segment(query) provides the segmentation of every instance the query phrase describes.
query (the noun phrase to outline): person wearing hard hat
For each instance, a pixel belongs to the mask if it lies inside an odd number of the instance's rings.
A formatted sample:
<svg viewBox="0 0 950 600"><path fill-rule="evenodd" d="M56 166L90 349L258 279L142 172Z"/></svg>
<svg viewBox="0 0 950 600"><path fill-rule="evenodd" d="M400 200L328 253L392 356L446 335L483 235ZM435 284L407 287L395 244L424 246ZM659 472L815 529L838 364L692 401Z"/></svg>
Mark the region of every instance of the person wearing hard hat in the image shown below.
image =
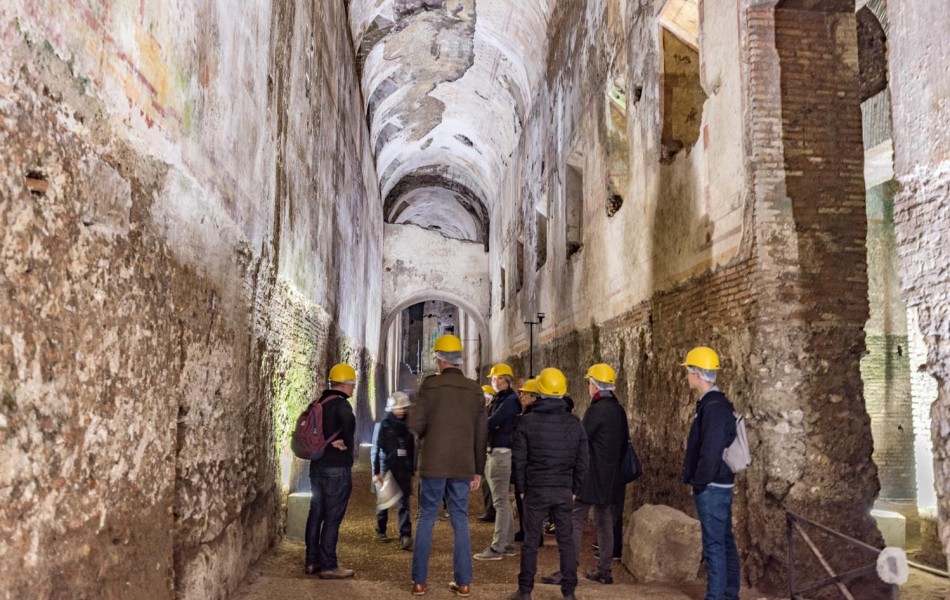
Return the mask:
<svg viewBox="0 0 950 600"><path fill-rule="evenodd" d="M496 517L492 541L489 547L474 556L477 561L495 561L515 554L514 537L514 523L509 491L511 483L511 448L512 436L516 420L521 411L521 403L513 388L514 374L510 366L506 364L500 363L493 366L490 372L491 384L496 393L488 409L487 425L489 434L488 453L486 463L486 478L490 487Z"/></svg>
<svg viewBox="0 0 950 600"><path fill-rule="evenodd" d="M374 428L370 457L373 478L378 490L384 484L384 476L389 472L402 494L398 506L399 534L400 549L411 550L411 521L409 509L409 498L411 494L415 454L413 436L407 426L406 419L410 404L408 395L400 391L395 391L387 400L386 415ZM388 522L388 507L377 508L377 542L390 542L386 534Z"/></svg>
<svg viewBox="0 0 950 600"><path fill-rule="evenodd" d="M482 391L478 384L464 376L459 368L462 361L462 343L455 335L443 335L435 341L434 352L439 374L425 378L420 387L415 405L410 415L410 429L419 439L418 473L420 477L419 492L419 511L412 563L412 593L417 596L426 594L433 528L443 496L447 497L449 514L454 536L453 570L455 578L448 587L458 595L466 598L471 592L472 567L470 534L467 520L469 492L479 488L484 467L487 436L487 420Z"/></svg>
<svg viewBox="0 0 950 600"><path fill-rule="evenodd" d="M353 394L357 380L356 372L352 366L341 362L333 366L328 375L329 389L323 391L320 399L323 409L323 428L326 439L335 439L326 449L320 459L311 461L309 469L312 496L306 526L306 574L315 574L323 579L343 579L355 576L353 570L339 567L336 549L340 525L344 517L352 488L352 469L354 461L354 437L356 421L349 399Z"/></svg>
<svg viewBox="0 0 950 600"><path fill-rule="evenodd" d="M530 412L532 405L535 401L538 393L537 378L533 378L526 381L517 389L522 408L520 417ZM515 491L515 498L516 508L518 515L518 530L515 534L514 538L515 542L523 542L524 538L524 508L520 490L516 486ZM512 483L515 483L513 473L512 478ZM516 422L515 428L517 431L518 422Z"/></svg>
<svg viewBox="0 0 950 600"><path fill-rule="evenodd" d="M732 529L732 510L734 474L722 458L724 451L736 438L736 424L733 405L715 384L720 367L719 355L709 347L701 346L690 350L681 366L685 367L688 386L699 394L695 415L689 432L683 469L683 481L692 487L698 518L701 524L703 552L708 574L706 600L735 600L739 598L740 572L738 556Z"/></svg>
<svg viewBox="0 0 950 600"><path fill-rule="evenodd" d="M565 410L563 398L567 390L567 380L561 371L547 367L537 377L537 399L531 406L531 410L522 416L515 431L512 451L516 489L523 499L525 536L521 551L520 571L518 577L518 590L511 596L511 600L530 600L537 568L538 549L542 540L542 523L549 514L554 523L560 560L559 581L563 597L574 600L577 583L577 550L579 542L574 534L573 509L576 495L580 492L588 471L588 444L586 430L576 416Z"/></svg>
<svg viewBox="0 0 950 600"><path fill-rule="evenodd" d="M619 475L621 462L629 434L626 412L614 394L616 374L612 367L603 363L592 365L585 374L591 399L591 403L582 420L588 438L589 466L587 477L575 501L573 515L573 533L580 563L582 534L590 512L594 510L598 546L600 551L597 568L584 573L587 579L605 584L612 584L613 517L614 503L621 483ZM556 574L542 580L546 583L558 581Z"/></svg>
<svg viewBox="0 0 950 600"><path fill-rule="evenodd" d="M485 509L484 513L477 517L477 521L485 523L494 523L496 515L492 499L490 486L487 483L481 486L483 502ZM495 397L495 389L490 385L482 385L483 396L485 400L486 411ZM481 474L484 478L484 473Z"/></svg>

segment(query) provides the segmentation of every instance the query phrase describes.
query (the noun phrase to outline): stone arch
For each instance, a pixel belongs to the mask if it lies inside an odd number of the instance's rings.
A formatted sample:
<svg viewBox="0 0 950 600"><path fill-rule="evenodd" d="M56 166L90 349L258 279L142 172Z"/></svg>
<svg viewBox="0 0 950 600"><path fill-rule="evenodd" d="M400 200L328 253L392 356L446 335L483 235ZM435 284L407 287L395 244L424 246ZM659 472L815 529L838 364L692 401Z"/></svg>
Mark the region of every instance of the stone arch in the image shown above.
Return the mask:
<svg viewBox="0 0 950 600"><path fill-rule="evenodd" d="M386 356L386 347L389 330L396 316L409 306L427 300L440 300L451 303L457 306L467 314L475 321L481 340L482 348L481 352L483 360L491 357L491 340L487 324L487 316L481 313L472 302L454 293L433 288L417 291L395 302L389 310L384 313L380 330L379 351L378 356L382 357Z"/></svg>

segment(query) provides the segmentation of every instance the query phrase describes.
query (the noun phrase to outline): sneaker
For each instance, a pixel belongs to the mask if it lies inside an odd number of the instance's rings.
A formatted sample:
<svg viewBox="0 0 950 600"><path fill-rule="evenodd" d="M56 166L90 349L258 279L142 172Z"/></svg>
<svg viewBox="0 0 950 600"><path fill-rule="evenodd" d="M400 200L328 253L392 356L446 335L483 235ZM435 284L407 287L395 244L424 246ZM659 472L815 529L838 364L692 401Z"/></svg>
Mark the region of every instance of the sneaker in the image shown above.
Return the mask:
<svg viewBox="0 0 950 600"><path fill-rule="evenodd" d="M515 545L511 545L506 547L503 552L504 557L505 556L515 556L517 555L517 551Z"/></svg>
<svg viewBox="0 0 950 600"><path fill-rule="evenodd" d="M586 579L604 584L613 584L613 579L610 573L604 573L596 569L586 572L585 577Z"/></svg>
<svg viewBox="0 0 950 600"><path fill-rule="evenodd" d="M454 592L457 596L462 597L469 597L471 592L471 585L460 585L453 581L449 585L450 591Z"/></svg>
<svg viewBox="0 0 950 600"><path fill-rule="evenodd" d="M376 542L379 543L388 543L392 541L392 539L388 537L385 533L377 533L376 538Z"/></svg>
<svg viewBox="0 0 950 600"><path fill-rule="evenodd" d="M318 573L318 577L322 579L345 579L354 577L355 573L354 570L337 567L336 569L322 571Z"/></svg>
<svg viewBox="0 0 950 600"><path fill-rule="evenodd" d="M408 536L403 536L400 538L399 545L400 549L408 551L412 550L412 538Z"/></svg>
<svg viewBox="0 0 950 600"><path fill-rule="evenodd" d="M480 561L497 561L502 560L504 554L495 551L490 547L479 553L475 554L473 558Z"/></svg>
<svg viewBox="0 0 950 600"><path fill-rule="evenodd" d="M441 521L448 521L450 517L449 518L449 514L447 510L444 509L439 512L438 519Z"/></svg>
<svg viewBox="0 0 950 600"><path fill-rule="evenodd" d="M559 571L547 576L542 576L540 579L541 583L549 585L557 585L561 584L562 580L562 576Z"/></svg>
<svg viewBox="0 0 950 600"><path fill-rule="evenodd" d="M553 536L556 534L556 529L554 523L546 523L543 528L544 535Z"/></svg>

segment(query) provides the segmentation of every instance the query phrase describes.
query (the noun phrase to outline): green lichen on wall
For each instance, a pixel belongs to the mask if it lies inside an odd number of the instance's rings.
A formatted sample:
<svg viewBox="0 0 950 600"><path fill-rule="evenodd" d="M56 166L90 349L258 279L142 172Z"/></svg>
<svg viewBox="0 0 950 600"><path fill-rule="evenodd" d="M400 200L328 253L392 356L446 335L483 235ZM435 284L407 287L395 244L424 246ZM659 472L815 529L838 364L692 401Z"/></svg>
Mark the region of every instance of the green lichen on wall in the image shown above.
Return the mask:
<svg viewBox="0 0 950 600"><path fill-rule="evenodd" d="M310 341L294 340L289 346L281 349L282 353L277 359L277 363L270 378L273 402L272 413L276 447L275 452L279 456L284 448L288 447L296 418L314 396L314 375L312 370L314 346Z"/></svg>

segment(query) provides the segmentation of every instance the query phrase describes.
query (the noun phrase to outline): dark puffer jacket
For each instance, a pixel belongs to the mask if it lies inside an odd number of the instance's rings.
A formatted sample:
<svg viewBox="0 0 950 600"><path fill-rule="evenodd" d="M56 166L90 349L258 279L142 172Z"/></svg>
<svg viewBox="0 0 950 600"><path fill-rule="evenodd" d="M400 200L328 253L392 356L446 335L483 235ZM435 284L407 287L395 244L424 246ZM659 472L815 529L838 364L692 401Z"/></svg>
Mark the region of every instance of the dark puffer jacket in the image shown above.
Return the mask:
<svg viewBox="0 0 950 600"><path fill-rule="evenodd" d="M583 502L598 505L611 504L615 502L618 488L623 488L619 478L620 463L626 448L629 432L626 413L624 409L610 392L599 392L593 399L583 418L583 423L588 439L590 468L587 479L577 499Z"/></svg>
<svg viewBox="0 0 950 600"><path fill-rule="evenodd" d="M573 494L578 494L588 471L588 446L585 431L577 417L565 411L563 400L540 398L531 405L531 410L519 418L515 429L512 451L513 470L516 489L522 492L529 489L544 487L571 488Z"/></svg>

